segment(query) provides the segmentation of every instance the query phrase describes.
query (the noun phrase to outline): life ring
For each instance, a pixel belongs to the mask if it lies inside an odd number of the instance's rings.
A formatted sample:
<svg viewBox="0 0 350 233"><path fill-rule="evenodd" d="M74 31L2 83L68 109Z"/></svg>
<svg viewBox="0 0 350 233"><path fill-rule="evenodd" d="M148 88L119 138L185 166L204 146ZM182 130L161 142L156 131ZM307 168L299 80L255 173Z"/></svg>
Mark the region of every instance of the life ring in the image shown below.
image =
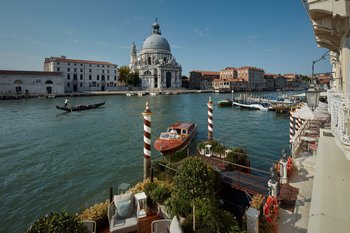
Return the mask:
<svg viewBox="0 0 350 233"><path fill-rule="evenodd" d="M271 223L276 221L278 213L278 205L277 198L272 196L268 196L264 205L263 210L265 217L267 221L267 222Z"/></svg>

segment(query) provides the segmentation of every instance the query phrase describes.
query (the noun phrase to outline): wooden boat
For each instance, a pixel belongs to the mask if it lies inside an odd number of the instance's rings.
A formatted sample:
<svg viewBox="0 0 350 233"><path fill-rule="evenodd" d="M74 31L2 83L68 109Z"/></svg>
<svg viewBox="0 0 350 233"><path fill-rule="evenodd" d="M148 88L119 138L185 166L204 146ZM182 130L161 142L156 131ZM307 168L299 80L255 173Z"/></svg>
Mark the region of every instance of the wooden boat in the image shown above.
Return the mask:
<svg viewBox="0 0 350 233"><path fill-rule="evenodd" d="M104 105L105 104L105 100L104 102L94 104L84 105L79 105L72 107L56 106L57 109L63 110L69 112L77 111L81 111L85 110L94 109Z"/></svg>
<svg viewBox="0 0 350 233"><path fill-rule="evenodd" d="M164 155L167 155L184 150L195 136L197 132L197 124L193 123L188 123L178 122L173 124L168 128L166 132L162 132L159 137L158 137L154 143L154 148L160 152Z"/></svg>
<svg viewBox="0 0 350 233"><path fill-rule="evenodd" d="M218 101L218 105L221 107L232 107L232 100L226 99L222 100L220 100Z"/></svg>

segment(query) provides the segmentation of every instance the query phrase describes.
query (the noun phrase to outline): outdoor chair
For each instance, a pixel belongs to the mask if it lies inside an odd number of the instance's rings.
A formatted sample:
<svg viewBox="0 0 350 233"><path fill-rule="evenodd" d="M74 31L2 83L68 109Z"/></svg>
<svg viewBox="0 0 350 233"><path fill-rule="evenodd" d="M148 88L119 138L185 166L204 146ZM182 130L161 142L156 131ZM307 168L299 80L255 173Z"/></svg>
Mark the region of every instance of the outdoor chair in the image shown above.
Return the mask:
<svg viewBox="0 0 350 233"><path fill-rule="evenodd" d="M87 228L88 229L88 233L96 233L96 223L95 221L85 220L84 219L83 223Z"/></svg>
<svg viewBox="0 0 350 233"><path fill-rule="evenodd" d="M110 233L123 233L137 231L138 233L138 224L137 207L137 203L133 194L131 193L125 193L127 194L115 195L108 208L108 213L107 211L108 216Z"/></svg>
<svg viewBox="0 0 350 233"><path fill-rule="evenodd" d="M173 216L175 217L171 220L170 219L154 220L151 225L151 233L162 233L166 232L173 233L183 233L183 229L181 227L179 220L177 216Z"/></svg>

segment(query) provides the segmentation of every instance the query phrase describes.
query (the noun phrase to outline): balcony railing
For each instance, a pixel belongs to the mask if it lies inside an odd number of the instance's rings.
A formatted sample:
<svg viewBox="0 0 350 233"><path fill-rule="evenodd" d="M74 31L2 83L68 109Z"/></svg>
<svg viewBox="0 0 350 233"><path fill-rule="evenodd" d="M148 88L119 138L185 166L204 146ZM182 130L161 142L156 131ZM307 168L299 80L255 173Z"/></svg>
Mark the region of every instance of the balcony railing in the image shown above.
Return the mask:
<svg viewBox="0 0 350 233"><path fill-rule="evenodd" d="M328 110L331 115L331 128L333 135L339 139L342 143L346 145L350 145L350 94L348 93L344 94L340 93L328 92Z"/></svg>

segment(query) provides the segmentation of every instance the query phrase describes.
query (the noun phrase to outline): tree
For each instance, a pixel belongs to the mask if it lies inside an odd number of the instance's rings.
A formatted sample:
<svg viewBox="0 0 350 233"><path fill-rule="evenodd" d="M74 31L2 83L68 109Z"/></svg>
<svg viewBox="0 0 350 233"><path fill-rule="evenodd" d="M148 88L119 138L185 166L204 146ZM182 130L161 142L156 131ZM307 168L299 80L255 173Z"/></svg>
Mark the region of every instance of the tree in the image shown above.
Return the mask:
<svg viewBox="0 0 350 233"><path fill-rule="evenodd" d="M140 82L141 84L141 79L139 78L139 74L136 70L136 72L132 72L128 66L121 66L119 69L119 77L118 81L124 84L132 85L135 86L139 86Z"/></svg>

